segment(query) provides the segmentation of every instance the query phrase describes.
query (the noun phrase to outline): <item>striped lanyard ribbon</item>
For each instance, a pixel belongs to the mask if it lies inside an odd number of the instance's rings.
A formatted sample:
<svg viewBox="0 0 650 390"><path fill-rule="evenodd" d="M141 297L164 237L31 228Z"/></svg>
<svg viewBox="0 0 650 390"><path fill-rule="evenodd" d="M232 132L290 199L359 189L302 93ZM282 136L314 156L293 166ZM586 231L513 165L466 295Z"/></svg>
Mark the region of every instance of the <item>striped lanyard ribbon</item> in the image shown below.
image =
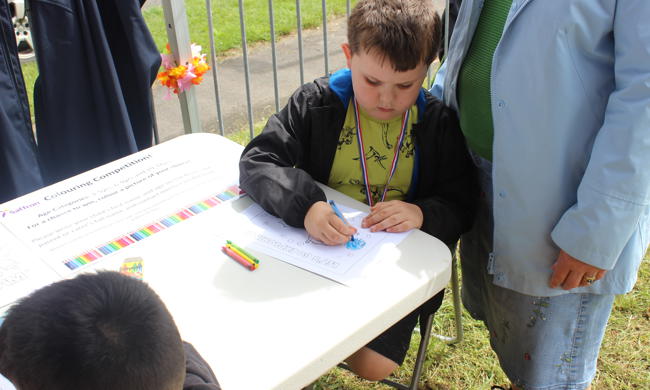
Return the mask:
<svg viewBox="0 0 650 390"><path fill-rule="evenodd" d="M354 98L354 110L359 150L359 157L366 193L367 202L372 208L373 204L370 188L368 173L365 156L365 150L362 133L361 122L359 112L360 112L356 98ZM387 193L389 184L396 170L399 157L399 152L402 145L409 119L410 109L408 109L403 115L402 122L402 126L398 140L395 149L390 171L381 197L380 202L383 202Z"/></svg>

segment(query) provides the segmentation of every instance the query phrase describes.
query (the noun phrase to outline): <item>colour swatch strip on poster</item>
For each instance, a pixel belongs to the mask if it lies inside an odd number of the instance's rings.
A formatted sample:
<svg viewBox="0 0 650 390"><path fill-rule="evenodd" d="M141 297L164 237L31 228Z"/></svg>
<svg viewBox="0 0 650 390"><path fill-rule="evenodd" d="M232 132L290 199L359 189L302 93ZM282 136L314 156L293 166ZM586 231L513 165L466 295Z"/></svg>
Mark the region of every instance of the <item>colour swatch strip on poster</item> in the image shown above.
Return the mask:
<svg viewBox="0 0 650 390"><path fill-rule="evenodd" d="M238 186L234 185L229 187L224 191L218 194L179 211L158 221L141 228L128 234L110 241L96 248L90 250L78 256L64 260L63 264L71 270L77 269L96 260L137 242L187 219L216 206L221 203L236 199L243 193Z"/></svg>

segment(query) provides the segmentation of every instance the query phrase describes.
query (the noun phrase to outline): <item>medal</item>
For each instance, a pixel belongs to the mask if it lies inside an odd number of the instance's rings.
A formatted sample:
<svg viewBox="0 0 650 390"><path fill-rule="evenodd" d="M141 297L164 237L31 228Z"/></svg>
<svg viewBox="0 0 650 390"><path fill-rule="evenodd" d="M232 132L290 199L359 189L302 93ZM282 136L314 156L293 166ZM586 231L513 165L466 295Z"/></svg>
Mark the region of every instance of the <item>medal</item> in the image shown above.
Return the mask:
<svg viewBox="0 0 650 390"><path fill-rule="evenodd" d="M363 179L366 191L366 195L367 203L372 207L374 203L372 199L365 156L365 148L363 142L363 138L360 118L359 113L360 112L356 98L354 98L354 110L356 126L359 151L359 157ZM401 148L408 124L410 112L410 109L403 114L401 130L395 148L394 155L388 177L381 197L380 202L384 201L388 188L390 182L396 170L399 157L399 152Z"/></svg>

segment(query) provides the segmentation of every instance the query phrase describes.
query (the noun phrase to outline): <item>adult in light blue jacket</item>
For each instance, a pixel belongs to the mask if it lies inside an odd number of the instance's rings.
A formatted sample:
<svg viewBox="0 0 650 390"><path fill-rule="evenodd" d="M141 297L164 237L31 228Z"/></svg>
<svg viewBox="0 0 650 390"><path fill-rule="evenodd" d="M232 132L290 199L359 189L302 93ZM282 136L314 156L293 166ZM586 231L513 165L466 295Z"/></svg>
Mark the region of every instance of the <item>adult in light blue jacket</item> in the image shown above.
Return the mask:
<svg viewBox="0 0 650 390"><path fill-rule="evenodd" d="M479 168L484 193L482 211L473 230L461 239L463 275L463 301L470 312L489 326L492 346L515 389L588 389L595 374L598 353L615 294L631 291L650 238L650 0L466 0L462 4L445 62L431 91L460 113L462 127ZM472 99L481 88L481 77L487 79L486 114L477 115L477 100ZM481 151L472 148L479 127L478 135L489 147ZM491 51L486 49L488 40L495 39Z"/></svg>

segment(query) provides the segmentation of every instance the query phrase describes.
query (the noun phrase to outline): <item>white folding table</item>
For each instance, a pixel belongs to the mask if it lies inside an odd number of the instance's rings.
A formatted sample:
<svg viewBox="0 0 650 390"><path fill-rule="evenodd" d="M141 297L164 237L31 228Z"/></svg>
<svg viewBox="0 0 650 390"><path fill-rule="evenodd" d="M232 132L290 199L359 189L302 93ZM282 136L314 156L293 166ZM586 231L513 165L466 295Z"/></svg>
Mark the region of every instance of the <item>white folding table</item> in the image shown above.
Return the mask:
<svg viewBox="0 0 650 390"><path fill-rule="evenodd" d="M248 196L233 200L227 200L207 210L102 256L65 274L60 272L57 277L73 277L76 273L102 269L117 269L125 259L136 257L144 258L144 280L154 288L169 308L185 340L192 343L212 367L224 390L290 390L302 388L336 365L446 286L451 274L451 253L441 241L418 230L412 232L397 246L381 250L364 272L363 277L348 287L255 251L261 263L256 271L249 271L222 253L223 236L230 221L225 210L239 212L252 202ZM182 136L32 193L0 206L11 217L0 220L0 226L16 238L17 253L28 253L36 261L63 262L89 251L99 249L120 237L119 231L136 231L150 222L162 221L172 213L199 202L206 192L219 192L228 178L237 178L237 160L242 147L214 134L192 134ZM365 211L367 206L326 187L328 199ZM47 221L48 216L41 217L43 225L28 229L46 210L61 221ZM56 229L62 237L54 236L45 229ZM1 297L9 288L0 286ZM112 216L103 207L117 214Z"/></svg>

